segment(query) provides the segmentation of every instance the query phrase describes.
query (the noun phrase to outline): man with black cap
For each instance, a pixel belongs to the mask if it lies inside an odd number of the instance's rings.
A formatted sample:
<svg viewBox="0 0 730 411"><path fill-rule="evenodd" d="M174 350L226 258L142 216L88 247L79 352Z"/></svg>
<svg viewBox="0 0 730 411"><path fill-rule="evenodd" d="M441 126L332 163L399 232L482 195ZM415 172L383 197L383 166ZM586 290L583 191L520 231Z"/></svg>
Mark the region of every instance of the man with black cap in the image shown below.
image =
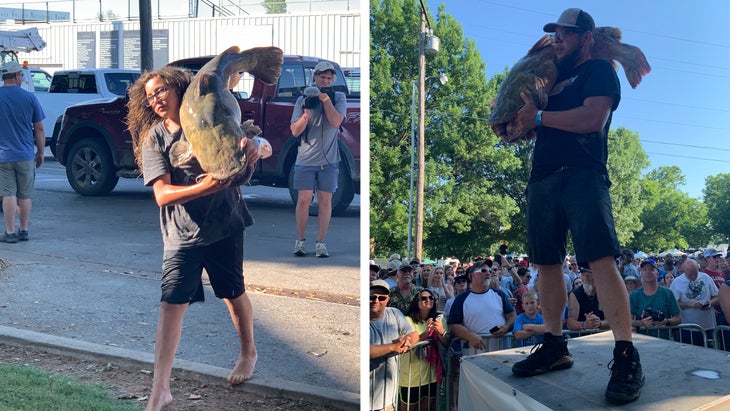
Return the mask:
<svg viewBox="0 0 730 411"><path fill-rule="evenodd" d="M637 328L639 333L651 335L669 339L669 332L663 329L659 332L650 329L656 327L677 325L681 323L680 308L671 290L658 284L658 268L654 259L647 259L642 262L640 266L641 283L642 287L630 292L630 304L632 316L632 326Z"/></svg>
<svg viewBox="0 0 730 411"><path fill-rule="evenodd" d="M292 114L290 128L293 136L300 138L294 171L293 184L298 193L295 215L297 236L293 255L302 256L307 254L305 246L305 233L308 220L309 207L316 189L319 210L317 241L315 245L315 256L321 258L329 256L325 240L331 216L331 205L332 195L336 191L339 173L340 156L337 141L337 130L342 123L346 114L347 102L345 94L341 92L331 92L331 86L334 81L336 72L331 62L321 61L314 67L313 76L314 85L306 88L304 94L297 99Z"/></svg>
<svg viewBox="0 0 730 411"><path fill-rule="evenodd" d="M413 269L410 264L402 264L399 268L397 275L397 285L390 288L390 301L387 306L398 308L405 316L411 303L420 293L424 288L414 284Z"/></svg>
<svg viewBox="0 0 730 411"><path fill-rule="evenodd" d="M417 333L398 309L387 306L389 298L389 289L387 283L381 279L370 282L370 355L370 380L372 384L370 391L370 410L394 410L397 398L398 376L398 364L393 354L401 354L407 351L419 338Z"/></svg>
<svg viewBox="0 0 730 411"><path fill-rule="evenodd" d="M609 193L610 182L607 171L608 135L612 113L618 106L620 99L620 84L615 70L609 61L592 58L594 22L592 17L582 9L572 8L564 11L556 22L544 25L544 31L551 33L559 73L544 110L540 110L523 94L524 105L517 113L515 126L525 130L536 129L537 137L534 148L532 170L527 189L528 210L527 215L528 253L540 272L539 293L546 331L543 345L526 359L513 365L513 373L522 376L531 376L572 367L573 361L567 348L567 341L562 335L562 315L568 297L563 286L562 263L566 254L567 233L570 227L577 260L589 262L598 295L615 340L610 380L604 396L610 402L620 404L634 401L639 397L644 380L638 352L633 345L628 295L614 259L621 253L614 224Z"/></svg>

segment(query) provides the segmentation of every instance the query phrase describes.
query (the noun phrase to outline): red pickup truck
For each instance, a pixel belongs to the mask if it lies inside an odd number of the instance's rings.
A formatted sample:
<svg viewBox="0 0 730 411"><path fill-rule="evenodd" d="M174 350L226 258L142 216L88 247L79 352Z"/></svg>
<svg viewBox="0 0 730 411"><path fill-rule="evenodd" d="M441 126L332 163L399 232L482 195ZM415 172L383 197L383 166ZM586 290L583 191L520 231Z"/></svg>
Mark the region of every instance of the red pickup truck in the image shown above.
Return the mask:
<svg viewBox="0 0 730 411"><path fill-rule="evenodd" d="M126 97L92 101L69 107L55 125L53 138L57 141L56 152L59 163L65 166L67 178L73 189L80 194L90 196L106 195L114 189L120 177L139 177L140 172L135 163L131 138L126 129ZM257 164L257 168L250 183L289 188L297 151L298 140L292 136L289 127L293 106L305 87L310 84L314 67L322 59L289 55L284 58L281 75L277 85L267 85L254 77L250 95L235 93L242 111L242 121L251 119L263 130L262 134L273 146L273 155ZM337 192L333 196L333 212L341 213L348 207L355 193L360 193L360 105L359 94L350 93L340 67L333 63L337 72L334 89L345 93L348 97L347 113L340 131L339 147L342 160ZM175 61L168 65L197 72L213 55ZM296 204L297 191L289 189L292 200Z"/></svg>

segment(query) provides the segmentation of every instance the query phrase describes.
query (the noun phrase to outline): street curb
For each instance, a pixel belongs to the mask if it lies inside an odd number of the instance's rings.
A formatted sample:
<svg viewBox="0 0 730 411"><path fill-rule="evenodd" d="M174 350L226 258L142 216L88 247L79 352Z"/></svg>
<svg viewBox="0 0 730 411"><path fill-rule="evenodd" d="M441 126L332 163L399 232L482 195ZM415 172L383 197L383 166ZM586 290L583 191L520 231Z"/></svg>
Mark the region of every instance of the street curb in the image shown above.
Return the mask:
<svg viewBox="0 0 730 411"><path fill-rule="evenodd" d="M4 326L0 326L0 343L22 348L30 345L53 354L65 355L75 358L92 361L115 362L127 367L140 367L152 370L154 358L152 354L103 345ZM285 380L254 376L252 380L238 386L242 390L249 393L283 397L296 400L303 399L314 404L333 407L344 410L359 410L360 398L357 394ZM209 365L175 358L173 370L194 373L198 379L206 382L227 385L229 370Z"/></svg>

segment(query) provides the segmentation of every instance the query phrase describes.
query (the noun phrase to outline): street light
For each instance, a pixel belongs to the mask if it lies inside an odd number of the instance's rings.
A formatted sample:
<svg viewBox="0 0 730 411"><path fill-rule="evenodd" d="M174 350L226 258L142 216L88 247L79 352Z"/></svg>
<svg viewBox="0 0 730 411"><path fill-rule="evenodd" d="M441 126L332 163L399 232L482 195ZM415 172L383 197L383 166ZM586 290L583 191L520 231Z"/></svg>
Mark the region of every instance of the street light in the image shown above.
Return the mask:
<svg viewBox="0 0 730 411"><path fill-rule="evenodd" d="M415 111L416 101L416 87L415 80L412 81L411 134L411 152L409 204L408 215L408 224L407 257L410 262L413 244L412 240L413 234L413 205L415 165L416 142L415 141L415 121L416 115ZM445 85L448 81L448 77L444 72L440 72L438 76L431 76L426 78L425 81L439 77L438 78L441 85ZM420 247L417 256L420 260ZM422 209L422 205L419 202L419 208ZM422 134L419 134L419 138L422 138Z"/></svg>

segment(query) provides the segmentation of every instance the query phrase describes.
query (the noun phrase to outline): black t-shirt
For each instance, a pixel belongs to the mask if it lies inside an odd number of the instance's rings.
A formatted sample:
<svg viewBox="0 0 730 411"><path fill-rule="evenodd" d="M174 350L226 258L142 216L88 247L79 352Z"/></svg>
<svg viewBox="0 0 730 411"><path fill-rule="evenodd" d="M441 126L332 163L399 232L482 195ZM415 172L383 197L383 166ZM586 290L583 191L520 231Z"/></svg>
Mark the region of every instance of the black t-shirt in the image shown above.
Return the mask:
<svg viewBox="0 0 730 411"><path fill-rule="evenodd" d="M539 181L564 166L596 169L607 174L607 138L611 120L610 114L603 131L585 134L578 134L543 126L538 129L534 152L532 173L530 181ZM614 96L612 111L617 108L620 100L620 84L614 66L607 60L596 59L587 61L559 78L552 92L557 93L549 97L546 111L563 111L582 106L585 99L596 96Z"/></svg>

